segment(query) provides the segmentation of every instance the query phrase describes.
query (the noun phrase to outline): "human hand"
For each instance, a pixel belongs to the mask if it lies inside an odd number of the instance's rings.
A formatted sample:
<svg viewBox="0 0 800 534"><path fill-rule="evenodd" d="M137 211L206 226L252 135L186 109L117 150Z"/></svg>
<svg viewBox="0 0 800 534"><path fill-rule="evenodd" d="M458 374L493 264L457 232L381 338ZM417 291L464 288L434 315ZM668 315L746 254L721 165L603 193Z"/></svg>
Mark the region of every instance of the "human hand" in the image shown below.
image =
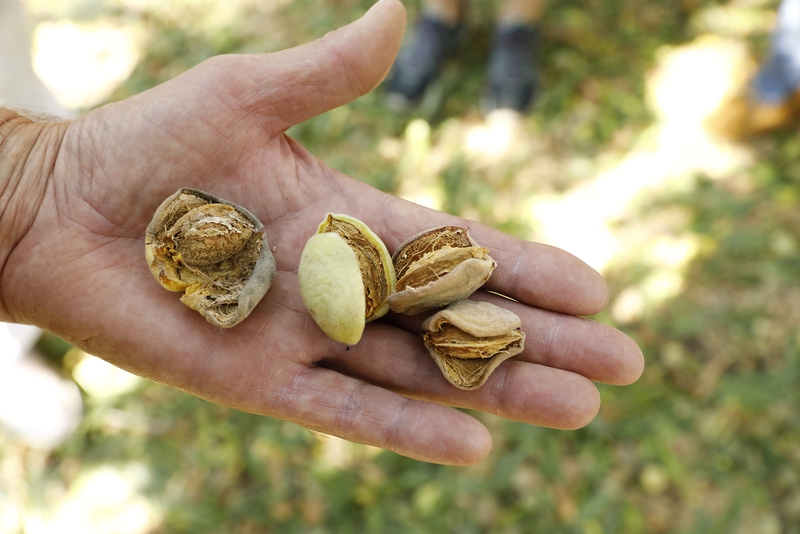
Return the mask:
<svg viewBox="0 0 800 534"><path fill-rule="evenodd" d="M643 367L642 353L628 337L611 327L578 317L598 312L608 303L607 289L599 274L572 256L555 248L518 240L491 229L403 201L330 169L284 134L287 128L369 92L387 73L402 38L405 16L398 0L382 0L361 19L313 43L274 54L215 57L159 87L65 123L34 123L18 129L36 132L21 165L1 157L0 176L16 176L2 192L7 205L0 209L0 274L0 318L42 326L87 351L132 372L226 406L292 421L311 429L384 448L423 461L466 465L483 459L491 447L491 435L477 419L451 406L469 408L532 424L568 429L585 426L599 411L599 394L592 381L624 385L637 380ZM481 390L461 392L445 380L419 340L421 318L390 315L367 326L360 344L349 348L328 339L314 323L301 302L296 272L303 246L327 212L346 213L364 221L383 239L390 251L418 231L445 224L467 225L476 241L490 249L499 266L477 299L496 301L520 315L527 340L525 352L500 366ZM144 259L144 230L161 200L184 186L201 189L244 206L262 220L279 269L269 292L246 321L229 330L216 329L155 282ZM502 299L488 290L513 297L517 302Z"/></svg>

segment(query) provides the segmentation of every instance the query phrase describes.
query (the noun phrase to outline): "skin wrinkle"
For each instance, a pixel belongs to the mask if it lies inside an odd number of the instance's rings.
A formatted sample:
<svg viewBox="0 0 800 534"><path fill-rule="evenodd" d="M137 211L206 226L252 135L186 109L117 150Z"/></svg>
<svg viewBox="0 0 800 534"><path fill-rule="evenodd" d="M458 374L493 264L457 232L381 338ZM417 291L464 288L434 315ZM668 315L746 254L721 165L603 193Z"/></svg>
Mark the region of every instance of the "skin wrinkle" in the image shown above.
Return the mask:
<svg viewBox="0 0 800 534"><path fill-rule="evenodd" d="M281 417L285 417L296 421L301 424L302 418L298 418L294 411L294 406L296 398L302 390L303 380L311 371L311 368L305 367L294 371L288 379L283 387L277 392L275 406L275 410Z"/></svg>
<svg viewBox="0 0 800 534"><path fill-rule="evenodd" d="M491 384L489 391L489 395L494 403L495 409L491 412L496 416L513 420L531 422L531 419L527 415L523 417L515 410L505 409L504 406L509 406L507 390L505 390L506 384L510 383L508 376L510 366L505 365L497 368L495 372L484 387ZM541 424L540 420L536 419L534 424Z"/></svg>
<svg viewBox="0 0 800 534"><path fill-rule="evenodd" d="M350 388L346 395L343 396L341 402L339 402L335 411L335 415L333 425L334 432L337 436L346 437L356 434L353 427L358 415L363 415L360 402L365 386L363 382L355 382Z"/></svg>
<svg viewBox="0 0 800 534"><path fill-rule="evenodd" d="M98 160L102 174L104 185L103 192L112 191L113 189L113 181L109 178L104 165ZM121 170L122 167L116 153L117 152L111 152L111 166ZM118 226L124 226L129 221L132 215L128 215ZM108 132L108 121L103 121L103 127L107 134ZM93 176L91 183L93 189L97 186ZM133 210L125 210L129 212Z"/></svg>
<svg viewBox="0 0 800 534"><path fill-rule="evenodd" d="M401 397L401 402L391 423L386 426L381 437L382 441L381 445L394 452L398 452L398 444L403 441L400 437L403 433L405 426L405 419L409 408L412 402L409 398ZM419 416L418 414L415 423L408 426L410 427L406 435L409 441L416 437L416 429Z"/></svg>
<svg viewBox="0 0 800 534"><path fill-rule="evenodd" d="M36 129L32 142L22 142L30 147L16 167L22 172L17 178L17 184L9 194L7 194L9 183L3 186L4 207L0 215L0 222L7 224L7 207L15 204L22 205L23 211L31 214L22 213L23 222L19 223L20 217L16 209L10 216L14 228L13 232L5 232L13 242L8 246L4 245L5 251L0 250L0 254L5 253L4 257L0 257L0 313L4 316L8 316L15 321L19 321L19 317L8 308L5 293L1 288L8 273L7 268L19 245L28 234L40 216L39 208L44 201L48 190L52 187L54 172L64 142L65 128L58 128L54 139L52 133L45 136L45 124L41 124ZM36 156L42 149L51 156L43 158L45 162L40 170L41 182L25 178L23 170L27 167L26 163ZM6 148L12 135L18 135L26 124L24 122L3 138L0 144L0 153ZM32 197L28 190L34 190L38 188L40 192ZM6 182L6 177L0 177L1 181ZM10 119L4 121L4 125L10 123ZM9 179L17 173L10 173ZM16 120L25 121L18 116ZM23 210L27 205L29 210Z"/></svg>
<svg viewBox="0 0 800 534"><path fill-rule="evenodd" d="M325 200L329 198L341 197L345 194L344 181L341 177L341 173L323 165L320 167L324 177L324 184L322 184L320 191L319 199Z"/></svg>
<svg viewBox="0 0 800 534"><path fill-rule="evenodd" d="M282 134L281 150L287 149L296 156L303 156L292 158L294 165L294 170L291 174L294 180L289 191L284 190L283 180L276 180L281 200L292 197L291 191L301 191L301 174L309 176L314 172L308 172L305 168L301 168L301 163L306 165L310 163L319 169L319 164L316 160L308 161L307 154L304 150L298 153L298 145L290 138L286 134ZM321 196L321 191L317 191L317 195L310 199L310 203L316 202ZM270 221L273 223L280 221L280 218L276 219L274 218ZM304 198L308 195L308 191L303 191Z"/></svg>
<svg viewBox="0 0 800 534"><path fill-rule="evenodd" d="M410 443L414 443L420 441L417 436L417 430L419 426L420 411L416 410L416 415L413 422L406 423L408 412L415 404L412 400L404 397L400 397L401 401L400 405L391 424L387 426L382 435L384 446L391 451L401 453L403 447L400 445L404 440ZM416 453L417 447L413 447Z"/></svg>
<svg viewBox="0 0 800 534"><path fill-rule="evenodd" d="M197 383L202 383L205 376L209 369L213 368L212 361L217 356L217 352L222 339L227 332L219 328L214 336L211 344L207 345L208 349L201 361L192 375L187 378L187 384L190 389L195 389ZM207 399L211 402L216 402L213 400L220 396L215 390ZM223 401L221 404L225 404Z"/></svg>
<svg viewBox="0 0 800 534"><path fill-rule="evenodd" d="M243 400L247 398L250 393L254 390L258 392L259 388L254 388L248 383L240 381L233 381L225 385L225 396L232 400L228 403L228 407L234 409L242 411L247 411L246 404Z"/></svg>
<svg viewBox="0 0 800 534"><path fill-rule="evenodd" d="M355 68L347 58L349 55L342 52L337 45L337 41L333 41L333 44L328 43L327 49L333 57L334 62L341 66L340 72L344 74L347 81L339 86L339 90L343 92L345 98L337 98L337 101L348 100L354 100L367 92L371 89L361 76L358 75L359 69Z"/></svg>
<svg viewBox="0 0 800 534"><path fill-rule="evenodd" d="M392 228L389 223L394 219L391 207L395 202L391 202L392 197L381 198L380 205L376 207L379 214L383 214L383 216L376 219L380 222L380 231L373 229L378 236L385 242L384 236L393 234ZM393 254L394 250L389 250L389 254Z"/></svg>
<svg viewBox="0 0 800 534"><path fill-rule="evenodd" d="M289 310L292 312L306 316L306 323L310 322L314 323L310 316L308 316L304 307L300 308L296 308L289 305L293 301L290 299L267 298L270 306L274 306L276 308L281 308ZM296 274L296 272L288 271L279 271L276 275L275 279L268 295L272 294L274 287L280 284L278 277L282 277L286 275ZM302 302L299 302L300 306L302 306Z"/></svg>
<svg viewBox="0 0 800 534"><path fill-rule="evenodd" d="M239 72L227 72L223 82L218 79L207 80L203 75L203 82L189 76L186 81L187 86L194 88L199 93L208 97L199 99L207 107L214 110L221 109L229 110L238 108L238 113L229 119L227 123L218 127L213 121L205 120L202 110L186 107L186 98L175 99L170 105L178 106L185 115L194 119L201 119L207 128L228 140L232 137L228 133L235 129L231 128L251 112L243 106L232 106L228 103L232 101L238 103L241 98L240 92L223 90L229 87L233 90L232 83L242 78ZM205 75L207 70L213 74L214 69L213 64L217 56L213 56L209 64L199 64L198 73ZM187 93L189 89L184 89L181 93ZM227 96L231 98L220 98L220 95ZM214 116L226 114L217 112ZM221 70L231 70L226 67ZM234 58L241 59L241 55ZM210 103L213 97L214 103ZM182 97L186 95L178 95Z"/></svg>
<svg viewBox="0 0 800 534"><path fill-rule="evenodd" d="M94 162L93 169L98 166L102 174L98 177L92 172L91 178L88 182L84 182L84 186L88 187L88 191L90 195L98 186L97 182L98 178L102 179L104 187L108 189L111 183L105 170L104 163L97 155L96 151L90 150L90 154ZM105 135L102 137L107 139L112 138L109 126L109 121L106 119L101 122L101 126ZM115 152L111 152L111 157L115 159Z"/></svg>
<svg viewBox="0 0 800 534"><path fill-rule="evenodd" d="M626 385L635 382L641 375L644 369L644 358L638 346L625 343L623 346L623 354L629 356L626 360L631 360L635 358L638 362L638 366L630 372L626 374L625 369L615 368L615 371L609 380L612 384ZM612 344L618 345L618 343L613 343L614 340L619 339L619 336L624 335L622 332L601 328L597 323L593 323L595 330L600 332L604 338L612 341Z"/></svg>
<svg viewBox="0 0 800 534"><path fill-rule="evenodd" d="M517 245L518 250L513 253L506 251L506 255L509 255L515 258L513 268L509 271L506 267L506 262L499 262L497 270L500 272L492 274L500 274L503 276L499 277L493 276L494 282L491 277L487 286L492 288L499 287L498 278L501 278L506 287L504 293L519 295L523 286L520 273L520 265L522 265L528 249L528 245L525 241ZM531 300L530 296L538 293L538 288L534 285L538 278L533 276L532 280L524 280L531 283L525 286L525 293L526 303ZM490 249L490 256L492 251Z"/></svg>
<svg viewBox="0 0 800 534"><path fill-rule="evenodd" d="M205 162L210 163L209 167L214 167L213 162L208 155L201 152L196 148L189 146L185 146L183 142L173 134L168 131L150 118L144 115L141 115L141 119L154 128L176 143L185 151L189 151L198 156ZM212 174L206 174L204 175L210 177Z"/></svg>
<svg viewBox="0 0 800 534"><path fill-rule="evenodd" d="M585 319L586 323L583 324L589 324L592 331L592 335L597 335L610 340L614 335L611 329L600 327L599 323ZM600 360L599 359L599 354L595 353L593 356L585 351L580 351L578 361L582 362L590 360L595 366L599 367ZM616 374L608 379L613 383L619 382L619 378Z"/></svg>
<svg viewBox="0 0 800 534"><path fill-rule="evenodd" d="M235 128L228 128L222 129L218 128L214 122L207 119L195 109L186 107L183 94L177 94L177 98L170 98L166 104L166 108L162 113L166 113L166 111L173 107L179 109L181 115L197 120L201 120L203 127L214 132L228 141L232 138L231 134L224 134L233 130L235 134ZM204 92L210 95L218 96L217 92L212 91L190 78L189 83ZM236 115L230 122L229 126L242 119L241 115ZM213 146L217 146L217 142L213 141L212 136L208 135L209 143ZM183 142L172 136L169 136L175 140L183 147ZM140 116L149 122L151 120L142 115ZM220 101L219 106L224 107L224 103ZM164 107L164 103L160 103L159 108ZM204 156L204 160L210 159ZM189 91L181 91L185 93ZM164 129L163 131L169 135Z"/></svg>
<svg viewBox="0 0 800 534"><path fill-rule="evenodd" d="M505 397L504 393L509 382L508 371L508 366L501 366L496 369L488 380L488 384L484 384L484 388L489 384L489 396L492 400L493 404L498 407L495 414L503 417L503 400Z"/></svg>
<svg viewBox="0 0 800 534"><path fill-rule="evenodd" d="M553 367L552 355L556 350L559 344L559 340L561 328L561 324L557 322L555 325L550 327L544 332L539 331L532 339L534 347L531 347L531 351L539 356L540 363L549 367Z"/></svg>
<svg viewBox="0 0 800 534"><path fill-rule="evenodd" d="M414 422L409 426L413 429L409 434L410 438L408 441L411 446L410 449L415 456L428 460L436 457L441 458L441 461L447 464L462 464L464 460L459 460L457 452L447 445L442 432L430 433L423 432L421 437L417 430L422 427L420 420L422 415L421 411L417 408ZM460 434L457 439L463 443L468 437L464 434ZM458 411L459 417L465 417ZM419 403L414 406L419 408ZM426 438L429 434L430 438Z"/></svg>
<svg viewBox="0 0 800 534"><path fill-rule="evenodd" d="M406 239L401 236L399 229L395 226L389 224L389 221L393 221L401 219L398 215L397 207L403 204L400 202L395 201L394 197L387 197L381 205L382 221L382 236L391 236L398 246ZM390 253L394 253L394 250L390 250Z"/></svg>
<svg viewBox="0 0 800 534"><path fill-rule="evenodd" d="M83 200L86 205L104 220L109 223L111 227L122 231L119 235L123 237L128 237L128 235L122 228L125 222L120 223L116 223L112 221L105 216L86 199L91 197L93 192L96 181L97 175L94 170L87 169L81 165L81 169L89 176L80 183L85 183L89 185L89 190L86 194L83 192L77 192L76 197ZM112 181L107 178L107 174L102 163L94 154L94 150L86 143L81 142L79 145L82 149L81 153L88 153L92 160L96 161L101 171L100 176L104 178L109 190L113 187ZM103 131L110 134L107 125L107 121L103 121ZM70 194L64 193L63 198L69 198ZM83 157L77 156L78 161L82 161ZM64 206L69 203L63 202ZM118 162L116 166L121 167ZM79 182L78 188L81 187Z"/></svg>
<svg viewBox="0 0 800 534"><path fill-rule="evenodd" d="M124 322L126 318L128 304L132 294L132 287L136 279L134 275L136 268L133 264L129 270L130 275L125 278L125 286L122 292L123 297L121 301L121 308L119 313L121 322Z"/></svg>
<svg viewBox="0 0 800 534"><path fill-rule="evenodd" d="M63 223L66 220L90 234L103 239L113 239L124 238L131 239L129 233L123 227L107 218L104 214L100 212L88 201L83 196L77 195L80 204L73 206L69 204L65 204L66 210L59 210L59 216L57 220ZM95 224L88 225L81 221L81 219L90 221ZM85 209L93 215L87 217Z"/></svg>
<svg viewBox="0 0 800 534"><path fill-rule="evenodd" d="M518 281L521 277L520 272L520 268L522 260L522 254L516 254L514 263L507 278L511 280L516 280ZM516 292L513 287L510 292L515 294Z"/></svg>
<svg viewBox="0 0 800 534"><path fill-rule="evenodd" d="M79 141L78 145L80 149L76 154L78 157L78 165L84 180L74 185L80 186L85 183L90 183L93 178L93 167L92 162L95 158L93 150L89 146L89 144L92 140L88 138L86 139L82 136L77 140ZM64 186L67 187L69 184L65 182Z"/></svg>
<svg viewBox="0 0 800 534"><path fill-rule="evenodd" d="M583 395L575 398L572 394L565 396L567 391L573 391L577 385L576 379L581 380L579 375L562 369L552 368L555 372L563 377L561 383L570 385L567 390L561 390L545 397L551 400L545 404L539 404L540 410L534 413L519 411L518 407L526 404L522 398L509 399L507 395L498 395L497 406L510 406L514 408L505 410L499 409L494 412L496 415L513 420L523 421L529 424L569 430L583 427L591 421L596 414L596 409L586 410L590 405L584 402L575 402L576 398L583 398ZM541 415L545 413L559 414L557 421L546 419ZM511 372L507 366L503 372L507 374ZM513 389L509 386L508 390L500 390L505 391ZM592 405L597 403L592 401Z"/></svg>
<svg viewBox="0 0 800 534"><path fill-rule="evenodd" d="M166 137L179 148L181 152L192 152L195 156L199 156L202 161L208 164L208 168L213 167L213 162L209 156L199 151L195 148L185 146L183 141L177 137L165 127L161 125L156 120L143 113L136 118L142 121L151 128L162 134ZM158 151L163 154L170 151L171 147L168 148L164 142L159 147ZM193 169L182 164L179 166L189 171ZM210 176L210 174L204 173L205 176Z"/></svg>

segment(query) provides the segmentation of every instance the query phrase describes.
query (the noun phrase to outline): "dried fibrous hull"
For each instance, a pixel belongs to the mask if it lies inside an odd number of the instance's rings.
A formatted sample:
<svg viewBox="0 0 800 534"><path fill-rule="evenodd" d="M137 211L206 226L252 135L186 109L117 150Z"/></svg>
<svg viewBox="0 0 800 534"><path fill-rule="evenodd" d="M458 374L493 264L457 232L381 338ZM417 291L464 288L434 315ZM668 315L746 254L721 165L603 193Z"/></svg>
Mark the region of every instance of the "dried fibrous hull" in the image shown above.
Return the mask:
<svg viewBox="0 0 800 534"><path fill-rule="evenodd" d="M521 330L521 323L519 317L511 311L486 302L463 300L454 303L428 318L423 324L423 340L431 355L445 377L452 384L462 390L474 390L483 385L495 369L504 361L522 352L524 345L525 335Z"/></svg>
<svg viewBox="0 0 800 534"><path fill-rule="evenodd" d="M182 302L203 315L209 323L224 328L234 326L248 316L268 290L276 271L275 261L262 230L263 226L247 209L197 189L182 188L168 198L160 205L147 228L145 237L146 259L154 276L164 288L183 293Z"/></svg>
<svg viewBox="0 0 800 534"><path fill-rule="evenodd" d="M466 228L455 226L444 226L420 233L403 243L394 254L393 259L397 276L395 291L389 298L388 302L392 311L411 315L446 305L469 296L488 280L497 263L489 256L489 251L479 245L470 237Z"/></svg>
<svg viewBox="0 0 800 534"><path fill-rule="evenodd" d="M302 299L309 312L323 332L336 341L352 345L360 340L366 322L376 319L388 312L387 298L392 292L395 282L395 272L389 253L382 241L362 222L348 215L329 214L318 228L318 233L310 238L304 248L298 269L298 275Z"/></svg>

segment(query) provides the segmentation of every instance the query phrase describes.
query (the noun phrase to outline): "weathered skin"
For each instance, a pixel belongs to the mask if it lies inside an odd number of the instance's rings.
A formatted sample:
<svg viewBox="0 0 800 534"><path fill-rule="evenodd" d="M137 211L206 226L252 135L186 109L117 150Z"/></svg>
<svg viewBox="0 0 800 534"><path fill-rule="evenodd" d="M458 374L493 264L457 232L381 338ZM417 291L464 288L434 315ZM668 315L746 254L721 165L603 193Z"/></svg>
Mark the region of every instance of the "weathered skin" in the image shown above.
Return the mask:
<svg viewBox="0 0 800 534"><path fill-rule="evenodd" d="M404 7L396 0L381 0L359 20L312 43L272 54L230 55L212 58L170 81L134 97L99 108L70 122L34 122L0 108L0 320L34 324L124 369L221 405L277 418L424 461L461 465L479 462L491 451L492 437L480 420L454 406L487 412L507 419L565 429L586 425L599 410L600 395L592 380L622 385L639 378L644 358L634 342L616 329L579 316L598 313L608 302L608 290L601 276L574 256L552 247L517 239L485 226L422 207L391 196L333 170L284 133L291 126L349 102L373 89L389 70L404 34ZM367 325L359 343L349 349L323 335L303 306L296 274L303 246L326 212L346 212L369 224L392 251L417 231L443 225L469 226L473 238L491 250L498 267L485 286L470 298L501 302L521 318L528 338L524 352L498 368L482 388L466 393L445 382L419 339L419 322L412 317L388 315ZM142 237L161 200L185 185L243 203L264 223L278 268L269 292L245 322L230 330L217 329L156 284L142 256ZM515 298L513 303L489 291Z"/></svg>

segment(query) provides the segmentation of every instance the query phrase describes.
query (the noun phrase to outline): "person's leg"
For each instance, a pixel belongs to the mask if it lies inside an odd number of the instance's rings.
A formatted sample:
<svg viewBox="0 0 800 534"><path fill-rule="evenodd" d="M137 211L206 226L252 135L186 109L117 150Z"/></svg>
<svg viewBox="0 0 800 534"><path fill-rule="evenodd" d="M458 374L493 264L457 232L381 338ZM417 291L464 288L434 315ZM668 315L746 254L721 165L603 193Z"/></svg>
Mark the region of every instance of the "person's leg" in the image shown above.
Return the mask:
<svg viewBox="0 0 800 534"><path fill-rule="evenodd" d="M747 89L724 104L718 112L711 116L707 124L712 132L727 138L738 139L781 128L797 122L800 118L800 0L782 0L777 13L777 22L772 35L770 53L762 63Z"/></svg>
<svg viewBox="0 0 800 534"><path fill-rule="evenodd" d="M482 100L482 107L485 114L497 109L509 109L521 112L529 110L537 95L540 85L537 55L539 35L539 21L545 0L506 0L500 8L496 20L492 49L487 70L488 79Z"/></svg>
<svg viewBox="0 0 800 534"><path fill-rule="evenodd" d="M387 92L388 104L397 109L405 109L420 101L427 87L438 77L446 61L453 52L464 30L465 0L424 0L420 14L414 25L411 36L405 42L396 60L388 79Z"/></svg>
<svg viewBox="0 0 800 534"><path fill-rule="evenodd" d="M422 3L421 10L421 14L426 17L454 24L460 21L463 15L463 6L461 0L426 0Z"/></svg>
<svg viewBox="0 0 800 534"><path fill-rule="evenodd" d="M499 8L496 18L496 23L498 27L505 27L519 25L534 25L538 24L544 5L544 0L506 0Z"/></svg>
<svg viewBox="0 0 800 534"><path fill-rule="evenodd" d="M766 103L778 103L787 99L800 85L800 0L783 0L778 10L777 24L772 39L772 50L767 60L761 67L753 82L753 87L756 97Z"/></svg>

